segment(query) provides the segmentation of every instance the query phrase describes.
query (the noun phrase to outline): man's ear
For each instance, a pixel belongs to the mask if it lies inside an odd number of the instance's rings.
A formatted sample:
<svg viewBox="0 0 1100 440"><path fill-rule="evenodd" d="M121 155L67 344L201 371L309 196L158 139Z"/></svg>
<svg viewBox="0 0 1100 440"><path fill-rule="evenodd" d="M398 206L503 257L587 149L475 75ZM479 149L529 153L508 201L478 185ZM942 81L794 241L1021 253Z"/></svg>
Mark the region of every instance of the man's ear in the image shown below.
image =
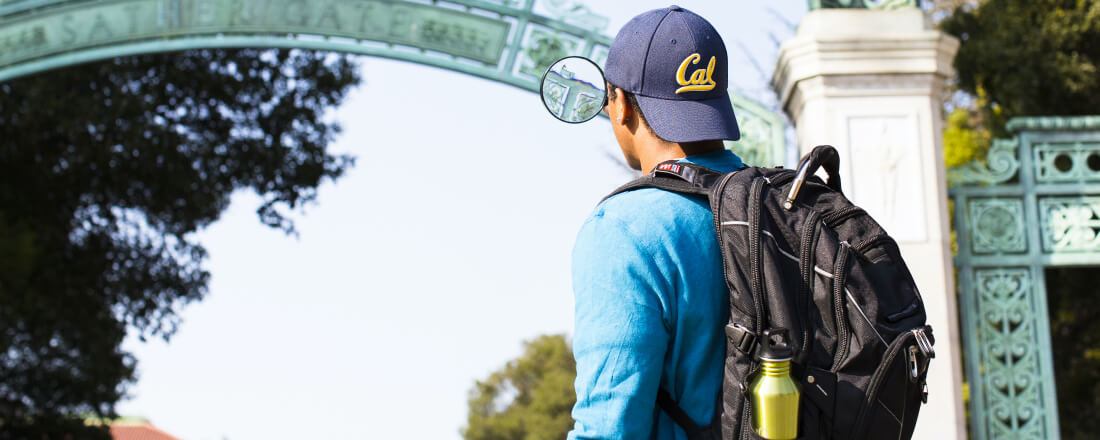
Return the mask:
<svg viewBox="0 0 1100 440"><path fill-rule="evenodd" d="M620 88L616 87L612 89L615 99L609 102L609 110L609 116L615 120L612 121L619 124L623 124L630 121L633 116L633 110L625 97L625 92Z"/></svg>

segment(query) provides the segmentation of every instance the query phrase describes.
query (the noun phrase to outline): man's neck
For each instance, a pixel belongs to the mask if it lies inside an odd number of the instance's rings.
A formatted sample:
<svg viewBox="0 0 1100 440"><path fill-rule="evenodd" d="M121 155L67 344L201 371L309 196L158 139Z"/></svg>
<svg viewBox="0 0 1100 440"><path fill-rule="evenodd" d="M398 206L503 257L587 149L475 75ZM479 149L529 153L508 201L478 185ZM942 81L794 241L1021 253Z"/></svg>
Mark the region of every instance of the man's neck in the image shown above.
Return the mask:
<svg viewBox="0 0 1100 440"><path fill-rule="evenodd" d="M654 137L639 149L639 160L642 172L647 173L653 170L657 164L670 160L677 160L691 155L708 153L725 149L723 142L719 140L684 143L664 142Z"/></svg>

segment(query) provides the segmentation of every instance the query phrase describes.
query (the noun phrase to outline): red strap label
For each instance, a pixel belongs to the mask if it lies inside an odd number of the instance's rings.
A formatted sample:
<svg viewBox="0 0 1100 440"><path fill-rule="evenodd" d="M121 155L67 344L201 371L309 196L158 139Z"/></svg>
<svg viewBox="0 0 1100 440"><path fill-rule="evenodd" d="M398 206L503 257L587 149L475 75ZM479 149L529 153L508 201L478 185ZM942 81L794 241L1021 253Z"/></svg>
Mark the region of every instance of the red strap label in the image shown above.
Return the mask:
<svg viewBox="0 0 1100 440"><path fill-rule="evenodd" d="M676 174L680 174L683 166L672 163L662 163L657 166L658 171L659 170L671 172Z"/></svg>

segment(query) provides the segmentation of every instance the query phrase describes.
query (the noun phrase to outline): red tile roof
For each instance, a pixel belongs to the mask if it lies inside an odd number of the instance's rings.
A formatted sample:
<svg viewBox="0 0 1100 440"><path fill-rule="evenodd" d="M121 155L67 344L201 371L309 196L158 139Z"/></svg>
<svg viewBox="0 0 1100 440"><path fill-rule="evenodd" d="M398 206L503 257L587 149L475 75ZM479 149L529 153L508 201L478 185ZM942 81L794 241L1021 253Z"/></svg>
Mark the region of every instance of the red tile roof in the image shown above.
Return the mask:
<svg viewBox="0 0 1100 440"><path fill-rule="evenodd" d="M140 420L138 421L118 421L111 423L110 428L111 435L114 440L181 440L176 437L172 436L157 428L147 421Z"/></svg>

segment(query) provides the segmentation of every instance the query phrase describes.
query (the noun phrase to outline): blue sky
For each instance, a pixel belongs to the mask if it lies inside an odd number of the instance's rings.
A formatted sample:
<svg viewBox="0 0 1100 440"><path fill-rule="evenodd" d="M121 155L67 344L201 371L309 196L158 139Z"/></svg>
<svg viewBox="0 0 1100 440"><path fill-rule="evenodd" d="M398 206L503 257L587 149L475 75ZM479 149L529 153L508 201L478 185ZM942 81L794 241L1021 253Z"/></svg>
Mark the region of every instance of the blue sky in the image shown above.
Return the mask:
<svg viewBox="0 0 1100 440"><path fill-rule="evenodd" d="M207 266L213 276L207 299L183 309L183 326L170 342L128 340L124 346L138 357L139 380L119 409L122 414L144 416L166 431L187 440L340 438L345 439L391 438L456 439L465 420L467 392L474 383L519 354L523 341L544 333L572 333L573 303L569 274L570 254L575 233L598 199L632 176L623 169L617 146L604 119L575 125L561 123L549 116L536 95L512 87L443 70L368 57L361 62L364 82L332 116L346 127L331 149L356 155L359 162L342 180L322 186L318 202L295 216L300 235L297 239L262 226L254 213L260 199L246 192L237 193L224 217L198 235L211 254ZM794 33L787 23L796 23L806 8L806 1L681 1L680 5L707 17L724 37L729 52L733 90L775 106L767 86L779 43ZM610 17L609 35L641 11L669 5L665 1L586 1L594 12Z"/></svg>

